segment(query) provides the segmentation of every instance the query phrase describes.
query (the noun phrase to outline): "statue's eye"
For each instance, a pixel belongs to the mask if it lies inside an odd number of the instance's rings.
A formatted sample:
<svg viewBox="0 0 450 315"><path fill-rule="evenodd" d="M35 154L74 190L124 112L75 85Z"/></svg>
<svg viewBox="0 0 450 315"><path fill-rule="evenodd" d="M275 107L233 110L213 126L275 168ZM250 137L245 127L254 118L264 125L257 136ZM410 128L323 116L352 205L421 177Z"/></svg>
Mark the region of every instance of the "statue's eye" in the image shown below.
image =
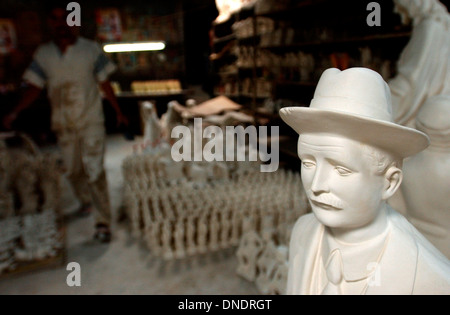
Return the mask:
<svg viewBox="0 0 450 315"><path fill-rule="evenodd" d="M339 175L343 176L347 176L352 174L353 172L350 170L344 167L340 166L336 166L335 168L336 170L339 174Z"/></svg>
<svg viewBox="0 0 450 315"><path fill-rule="evenodd" d="M303 161L302 164L303 167L306 168L311 168L315 166L315 163L314 163L310 161Z"/></svg>

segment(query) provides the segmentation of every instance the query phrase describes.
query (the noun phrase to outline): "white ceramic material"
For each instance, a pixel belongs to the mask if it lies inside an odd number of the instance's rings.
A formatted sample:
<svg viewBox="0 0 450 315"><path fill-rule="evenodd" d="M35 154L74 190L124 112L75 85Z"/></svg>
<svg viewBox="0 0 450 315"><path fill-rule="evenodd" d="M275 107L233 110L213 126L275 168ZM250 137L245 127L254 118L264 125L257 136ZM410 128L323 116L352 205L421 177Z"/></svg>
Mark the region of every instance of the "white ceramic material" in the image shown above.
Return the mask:
<svg viewBox="0 0 450 315"><path fill-rule="evenodd" d="M260 173L258 168L243 167L245 172L237 165L225 162L198 163L194 162L178 163L169 160L166 153L161 152L157 154L138 154L127 157L122 164L124 179L124 199L131 223L133 234L137 237L143 237L152 253L167 259L181 258L187 255L199 254L238 245L241 235L247 231L256 231L268 239L279 238L281 234L283 240L289 232L284 229L290 229L288 220L294 221L308 209L303 190L299 189L300 178L299 174L280 169L274 173ZM189 176L194 168L201 176ZM276 192L275 187L285 187L282 193ZM167 176L168 172L178 172L177 176Z"/></svg>
<svg viewBox="0 0 450 315"><path fill-rule="evenodd" d="M149 144L153 148L159 144L161 140L161 129L160 122L157 116L156 110L152 102L146 101L141 104L142 108L142 112L144 121L144 142Z"/></svg>
<svg viewBox="0 0 450 315"><path fill-rule="evenodd" d="M238 261L238 267L236 271L238 275L239 275L250 281L254 281L257 275L257 271L256 264L257 258L263 250L263 241L258 234L254 231L250 231L244 234L240 241L240 245L236 253Z"/></svg>
<svg viewBox="0 0 450 315"><path fill-rule="evenodd" d="M401 162L403 158L416 154L428 146L428 138L422 132L393 123L389 88L380 75L371 70L363 68L353 68L343 71L328 68L322 75L309 108L285 108L280 111L282 119L299 133L298 151L302 164L302 181L313 213L302 216L296 223L291 236L289 255L288 294L450 294L450 262L401 215L387 204L387 200L396 192L402 180Z"/></svg>
<svg viewBox="0 0 450 315"><path fill-rule="evenodd" d="M449 201L450 191L450 149L450 95L441 95L428 99L419 111L416 121L416 128L429 136L431 143L427 149L406 160L403 167L404 177L399 192L403 201L403 209L400 209L420 232L443 253L450 259L450 205Z"/></svg>
<svg viewBox="0 0 450 315"><path fill-rule="evenodd" d="M413 23L413 31L409 42L403 51L397 63L397 76L388 82L392 93L392 101L394 118L397 123L407 126L414 127L416 116L421 107L427 99L439 94L448 94L450 90L450 17L445 6L437 0L394 0L396 10L400 15L405 24Z"/></svg>

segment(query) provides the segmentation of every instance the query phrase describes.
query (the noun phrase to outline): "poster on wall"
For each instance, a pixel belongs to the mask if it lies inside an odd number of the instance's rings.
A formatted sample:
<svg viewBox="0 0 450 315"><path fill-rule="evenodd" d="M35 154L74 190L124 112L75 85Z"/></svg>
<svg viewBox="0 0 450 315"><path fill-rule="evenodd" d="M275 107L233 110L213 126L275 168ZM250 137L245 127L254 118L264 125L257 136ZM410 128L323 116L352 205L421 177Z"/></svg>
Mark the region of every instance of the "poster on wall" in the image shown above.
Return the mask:
<svg viewBox="0 0 450 315"><path fill-rule="evenodd" d="M14 25L11 19L0 19L0 54L8 54L12 52L16 47L16 34Z"/></svg>
<svg viewBox="0 0 450 315"><path fill-rule="evenodd" d="M100 9L96 11L97 36L100 41L105 42L109 42L120 41L122 38L122 26L121 22L120 13L118 9L112 8L106 9Z"/></svg>

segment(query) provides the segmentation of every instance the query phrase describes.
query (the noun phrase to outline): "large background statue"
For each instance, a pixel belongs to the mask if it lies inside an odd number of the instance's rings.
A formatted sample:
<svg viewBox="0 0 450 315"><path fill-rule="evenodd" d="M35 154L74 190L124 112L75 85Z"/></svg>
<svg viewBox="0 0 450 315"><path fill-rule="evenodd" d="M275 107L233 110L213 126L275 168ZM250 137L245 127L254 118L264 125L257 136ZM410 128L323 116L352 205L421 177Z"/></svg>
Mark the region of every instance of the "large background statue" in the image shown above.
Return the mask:
<svg viewBox="0 0 450 315"><path fill-rule="evenodd" d="M405 214L415 227L443 253L450 259L450 205L449 201L450 187L450 95L440 95L429 99L422 107L417 116L416 123L416 128L429 136L431 144L427 149L406 160L404 164L404 180L395 198L395 203L390 203L398 210Z"/></svg>
<svg viewBox="0 0 450 315"><path fill-rule="evenodd" d="M450 94L450 17L445 6L437 0L394 0L396 12L400 13L403 24L409 24L412 20L413 28L411 38L401 55L397 65L397 76L389 82L392 94L392 103L395 122L402 125L414 127L415 118L420 108L428 98L440 94Z"/></svg>
<svg viewBox="0 0 450 315"><path fill-rule="evenodd" d="M284 121L299 133L298 150L302 163L301 174L304 187L313 212L302 216L296 223L291 236L289 255L288 294L450 294L450 261L417 231L406 219L387 204L387 200L396 192L402 180L402 160L425 149L430 144L426 135L414 129L395 124L392 119L389 87L378 73L365 68L352 68L347 70L329 69L323 73L309 107L296 107L284 108L279 112Z"/></svg>

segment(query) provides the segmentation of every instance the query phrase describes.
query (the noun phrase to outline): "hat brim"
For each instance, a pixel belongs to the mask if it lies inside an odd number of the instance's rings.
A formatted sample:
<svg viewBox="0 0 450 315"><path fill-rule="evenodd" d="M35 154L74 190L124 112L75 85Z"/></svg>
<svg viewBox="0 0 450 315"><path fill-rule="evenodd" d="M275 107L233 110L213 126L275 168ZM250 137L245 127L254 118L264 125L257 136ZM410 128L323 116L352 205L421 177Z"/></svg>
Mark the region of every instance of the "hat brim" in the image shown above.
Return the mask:
<svg viewBox="0 0 450 315"><path fill-rule="evenodd" d="M411 156L425 149L429 144L429 139L427 135L419 131L393 123L340 112L319 109L300 107L285 107L280 110L280 115L283 120L299 134L312 133L337 134L370 145L380 148L401 158Z"/></svg>

